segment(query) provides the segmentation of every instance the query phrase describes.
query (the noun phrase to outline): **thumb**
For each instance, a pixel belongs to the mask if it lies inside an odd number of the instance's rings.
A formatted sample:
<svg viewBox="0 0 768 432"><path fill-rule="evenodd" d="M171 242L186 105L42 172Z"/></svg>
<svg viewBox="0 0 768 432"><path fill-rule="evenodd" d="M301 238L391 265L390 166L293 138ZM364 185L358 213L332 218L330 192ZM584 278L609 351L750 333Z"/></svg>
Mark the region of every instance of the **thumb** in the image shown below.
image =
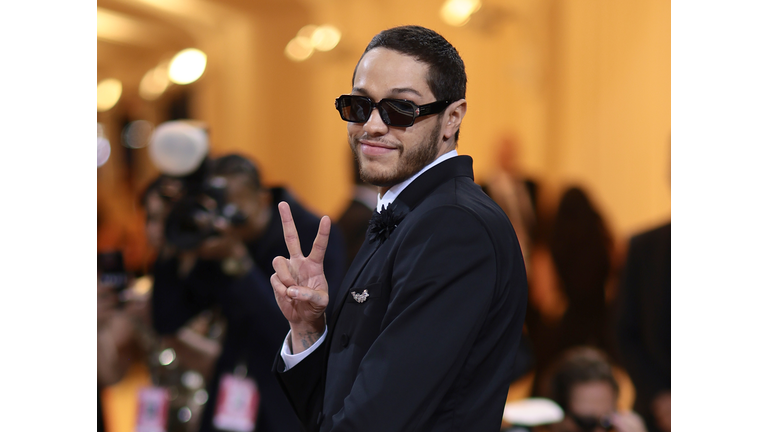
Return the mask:
<svg viewBox="0 0 768 432"><path fill-rule="evenodd" d="M320 290L315 290L310 288L298 286L293 286L287 289L287 296L297 301L310 303L313 307L324 308L327 306L329 300L327 292Z"/></svg>

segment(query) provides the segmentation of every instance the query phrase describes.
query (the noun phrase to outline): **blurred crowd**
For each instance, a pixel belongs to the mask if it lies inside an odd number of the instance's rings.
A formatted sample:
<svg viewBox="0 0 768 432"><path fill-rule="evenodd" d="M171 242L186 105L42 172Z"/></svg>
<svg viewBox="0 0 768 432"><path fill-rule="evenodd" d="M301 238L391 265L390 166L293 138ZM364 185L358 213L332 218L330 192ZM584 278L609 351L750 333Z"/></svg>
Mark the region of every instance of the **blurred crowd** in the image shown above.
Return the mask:
<svg viewBox="0 0 768 432"><path fill-rule="evenodd" d="M274 256L288 256L276 205L281 201L289 201L305 256L311 248L320 220L285 187L269 187L263 184L257 162L235 153L211 158L205 127L193 122L171 121L156 128L149 151L161 174L143 189L136 202L142 216L140 223L115 223L117 211L101 200L98 205L98 430L117 431L132 427L137 431L224 431L299 432L299 424L271 369L289 326L276 304L269 280ZM498 170L482 187L510 217L523 250L529 282L529 301L523 340L514 366L519 383L527 383L523 397L550 399L562 414L537 422L518 421L505 415L504 430L572 432L586 431L653 432L671 430L671 223L624 239L617 238L585 187L567 187L551 210L541 203L537 181L521 176L513 140L499 144ZM338 287L365 234L376 199L376 190L358 179L347 210L334 221L324 264L331 294ZM128 399L133 404L127 419L116 414ZM621 394L629 394L633 405L620 407ZM180 148L185 148L190 158L173 152Z"/></svg>

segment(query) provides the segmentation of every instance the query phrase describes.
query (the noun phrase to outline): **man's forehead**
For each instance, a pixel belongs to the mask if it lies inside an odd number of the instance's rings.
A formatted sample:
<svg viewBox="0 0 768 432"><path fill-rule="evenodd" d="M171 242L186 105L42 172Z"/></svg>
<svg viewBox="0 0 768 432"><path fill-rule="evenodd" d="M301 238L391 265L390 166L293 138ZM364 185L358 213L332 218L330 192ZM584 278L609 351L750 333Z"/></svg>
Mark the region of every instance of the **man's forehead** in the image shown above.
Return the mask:
<svg viewBox="0 0 768 432"><path fill-rule="evenodd" d="M384 91L391 94L400 93L411 93L417 96L426 97L431 94L427 80L429 66L412 56L389 49L379 47L371 50L362 57L357 67L353 81L353 92L365 94L372 92L380 92Z"/></svg>

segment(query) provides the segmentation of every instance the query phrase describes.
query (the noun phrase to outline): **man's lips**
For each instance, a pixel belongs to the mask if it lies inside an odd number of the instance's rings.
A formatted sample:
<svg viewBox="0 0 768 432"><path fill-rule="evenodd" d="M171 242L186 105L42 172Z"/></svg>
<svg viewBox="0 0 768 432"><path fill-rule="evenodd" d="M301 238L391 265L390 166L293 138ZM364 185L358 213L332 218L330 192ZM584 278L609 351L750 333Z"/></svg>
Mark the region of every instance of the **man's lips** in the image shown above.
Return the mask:
<svg viewBox="0 0 768 432"><path fill-rule="evenodd" d="M372 141L364 141L359 141L361 153L368 156L377 156L387 154L393 151L397 150L397 147L384 143Z"/></svg>

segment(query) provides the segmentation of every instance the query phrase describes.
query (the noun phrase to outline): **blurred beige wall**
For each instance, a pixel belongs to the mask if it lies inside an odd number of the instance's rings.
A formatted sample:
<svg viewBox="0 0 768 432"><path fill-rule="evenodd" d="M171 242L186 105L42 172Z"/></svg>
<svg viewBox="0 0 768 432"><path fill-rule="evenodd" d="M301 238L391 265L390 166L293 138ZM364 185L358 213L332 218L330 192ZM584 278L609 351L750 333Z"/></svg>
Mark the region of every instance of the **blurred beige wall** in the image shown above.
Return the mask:
<svg viewBox="0 0 768 432"><path fill-rule="evenodd" d="M288 185L310 208L333 217L340 214L351 194L350 152L346 140L346 126L332 106L334 98L350 90L353 69L366 44L376 32L395 25L418 24L435 29L456 46L465 61L468 75L468 113L462 128L458 152L475 158L476 182L487 180L498 167L497 144L505 136L518 143L520 172L541 182L544 204L552 206L564 187L573 183L585 186L618 235L624 236L670 217L669 167L670 107L670 1L654 0L640 2L543 0L487 1L467 25L457 28L443 23L437 15L443 0L377 2L369 0L289 1L176 1L178 9L159 8L157 0L99 0L98 6L136 15L175 29L174 37L163 39L164 47L146 48L142 61L123 62L120 55L101 55L115 43L99 39L99 79L119 75L125 83L124 97L112 111L98 116L117 138L120 114L131 113L157 121L179 85L158 101L146 102L136 96L138 81L153 61L190 45L207 52L208 66L201 80L190 85L192 116L210 123L213 155L236 151L258 159L267 183ZM304 24L334 24L342 33L341 43L331 52L317 52L305 62L295 63L284 56L285 45ZM156 173L144 155L136 159L144 183ZM100 173L100 190L115 187L120 181ZM119 156L104 167L118 170Z"/></svg>

